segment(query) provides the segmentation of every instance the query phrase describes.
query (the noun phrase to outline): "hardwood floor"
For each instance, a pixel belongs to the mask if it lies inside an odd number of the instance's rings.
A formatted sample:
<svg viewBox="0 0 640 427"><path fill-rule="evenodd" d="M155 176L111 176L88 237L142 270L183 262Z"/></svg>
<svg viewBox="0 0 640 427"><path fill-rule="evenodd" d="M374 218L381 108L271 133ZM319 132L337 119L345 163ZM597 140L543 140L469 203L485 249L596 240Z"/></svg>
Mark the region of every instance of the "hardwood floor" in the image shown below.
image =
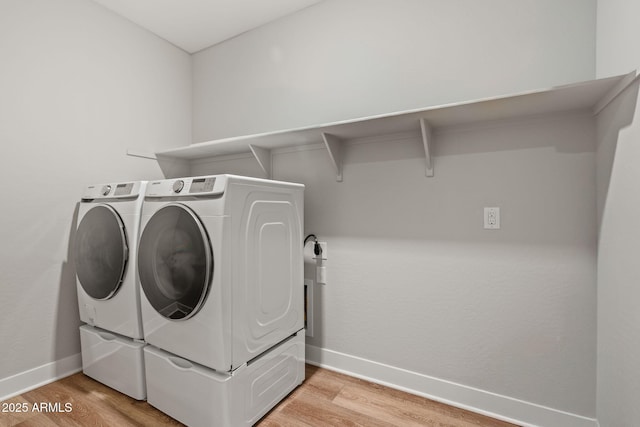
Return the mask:
<svg viewBox="0 0 640 427"><path fill-rule="evenodd" d="M316 367L307 365L305 382L256 424L261 427L348 426L403 426L469 427L474 426L505 427L514 425L396 390ZM134 400L103 385L79 373L2 402L0 409L0 427L101 426L180 426L181 424L157 410L147 403ZM46 411L40 412L32 408L44 403ZM15 412L18 408L27 410L23 412ZM63 412L70 407L72 412ZM65 403L71 404L65 409Z"/></svg>

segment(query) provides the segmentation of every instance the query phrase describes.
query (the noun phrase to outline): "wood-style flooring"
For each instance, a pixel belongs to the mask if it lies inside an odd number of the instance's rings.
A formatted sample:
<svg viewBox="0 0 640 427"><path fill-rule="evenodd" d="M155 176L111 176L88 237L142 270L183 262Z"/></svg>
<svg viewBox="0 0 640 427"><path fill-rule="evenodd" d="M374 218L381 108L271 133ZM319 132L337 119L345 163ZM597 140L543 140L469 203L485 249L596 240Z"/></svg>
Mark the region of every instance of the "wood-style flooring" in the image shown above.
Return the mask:
<svg viewBox="0 0 640 427"><path fill-rule="evenodd" d="M475 427L482 426L499 427L514 426L508 423L432 401L427 399L313 366L306 365L306 381L256 424L261 427L348 426L402 426ZM8 412L0 412L0 427L27 426L39 427L64 426L178 426L182 425L145 402L134 400L79 373L7 400L0 404L0 410L15 409ZM33 404L59 404L58 412L33 412ZM63 412L65 403L70 403L71 412ZM15 412L16 407L27 408L27 412Z"/></svg>

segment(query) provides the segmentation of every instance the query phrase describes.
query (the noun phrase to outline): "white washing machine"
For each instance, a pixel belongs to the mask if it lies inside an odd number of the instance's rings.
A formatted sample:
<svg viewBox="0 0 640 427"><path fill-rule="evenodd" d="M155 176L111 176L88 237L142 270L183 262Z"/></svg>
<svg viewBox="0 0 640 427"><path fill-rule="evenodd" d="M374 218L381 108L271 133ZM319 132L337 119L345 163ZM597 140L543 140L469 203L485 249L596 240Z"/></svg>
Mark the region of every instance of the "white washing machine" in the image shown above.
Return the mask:
<svg viewBox="0 0 640 427"><path fill-rule="evenodd" d="M180 357L221 372L232 371L304 327L302 230L304 185L229 175L212 176L164 180L149 183L143 207L138 265L139 279L143 293L141 301L144 334L146 342Z"/></svg>
<svg viewBox="0 0 640 427"><path fill-rule="evenodd" d="M136 399L145 399L145 389L143 358L143 335L140 307L140 292L136 277L137 248L140 226L141 212L147 181L130 182L92 185L84 189L78 211L78 225L75 236L74 257L77 279L77 289L80 317L87 325L80 328L84 373Z"/></svg>

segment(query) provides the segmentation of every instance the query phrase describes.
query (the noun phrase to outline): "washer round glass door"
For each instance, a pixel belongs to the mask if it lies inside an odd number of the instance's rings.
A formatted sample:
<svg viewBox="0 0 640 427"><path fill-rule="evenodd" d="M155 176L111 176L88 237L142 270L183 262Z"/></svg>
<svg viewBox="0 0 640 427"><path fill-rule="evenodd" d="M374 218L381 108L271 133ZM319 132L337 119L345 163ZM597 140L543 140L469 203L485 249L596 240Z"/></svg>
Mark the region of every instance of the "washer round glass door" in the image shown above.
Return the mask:
<svg viewBox="0 0 640 427"><path fill-rule="evenodd" d="M174 320L186 319L194 315L201 307L207 296L213 272L213 260L211 246L206 232L202 224L193 211L186 206L177 203L167 205L156 212L147 223L141 236L138 255L138 270L142 288L149 302L157 312L166 318Z"/></svg>
<svg viewBox="0 0 640 427"><path fill-rule="evenodd" d="M106 300L116 294L123 280L128 259L128 249L124 224L115 210L111 206L99 204L90 209L81 220L76 232L75 243L75 264L77 277L84 291L91 297L97 300Z"/></svg>

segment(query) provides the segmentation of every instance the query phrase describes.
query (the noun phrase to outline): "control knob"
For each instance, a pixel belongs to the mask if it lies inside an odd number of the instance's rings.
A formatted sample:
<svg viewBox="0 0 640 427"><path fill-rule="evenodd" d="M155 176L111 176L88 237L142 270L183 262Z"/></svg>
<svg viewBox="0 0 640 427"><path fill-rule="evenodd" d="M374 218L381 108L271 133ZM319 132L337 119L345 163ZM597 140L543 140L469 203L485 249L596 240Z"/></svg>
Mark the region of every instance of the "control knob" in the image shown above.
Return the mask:
<svg viewBox="0 0 640 427"><path fill-rule="evenodd" d="M176 193L180 193L184 187L184 181L182 180L178 180L174 182L173 187L173 191Z"/></svg>
<svg viewBox="0 0 640 427"><path fill-rule="evenodd" d="M107 196L110 192L112 187L110 186L112 185L104 185L102 188L102 194L103 196Z"/></svg>

